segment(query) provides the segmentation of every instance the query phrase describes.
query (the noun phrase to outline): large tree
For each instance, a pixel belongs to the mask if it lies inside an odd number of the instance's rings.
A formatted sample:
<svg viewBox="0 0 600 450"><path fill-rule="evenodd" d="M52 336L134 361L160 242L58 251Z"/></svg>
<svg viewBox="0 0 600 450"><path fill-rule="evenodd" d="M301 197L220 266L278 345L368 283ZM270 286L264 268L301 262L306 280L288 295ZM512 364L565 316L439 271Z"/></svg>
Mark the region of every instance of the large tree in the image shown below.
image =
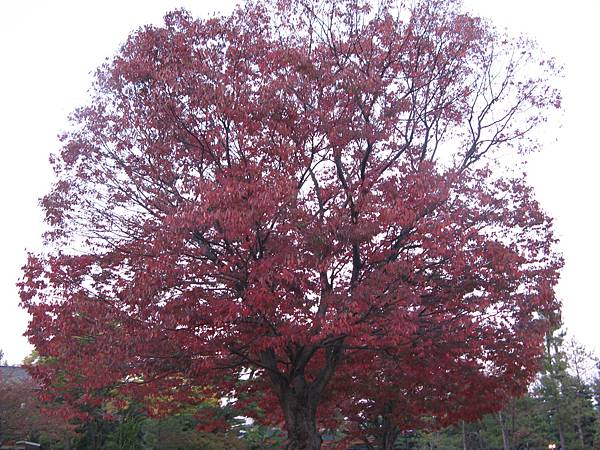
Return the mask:
<svg viewBox="0 0 600 450"><path fill-rule="evenodd" d="M21 284L22 302L32 316L28 338L50 363L36 368L37 375L69 402L92 403L108 388L122 390L168 408L200 395L243 398L238 383L243 378L274 420L284 419L290 449L317 449L321 444L317 421L348 417L360 422L383 415L391 434L429 421L444 424L500 407L500 400L523 389L534 372L550 320L558 310L553 291L561 261L554 252L550 221L535 201L521 171L509 167L537 145L529 133L561 99L545 80L555 70L551 60L537 58L529 41L499 36L488 23L461 12L456 1L426 0L407 7L384 2L373 7L361 0L283 0L271 3L251 2L225 17L197 21L181 10L167 15L163 27L147 26L132 34L119 53L98 71L91 103L75 112L61 152L52 159L58 180L42 202L49 228L45 252L30 256Z"/></svg>

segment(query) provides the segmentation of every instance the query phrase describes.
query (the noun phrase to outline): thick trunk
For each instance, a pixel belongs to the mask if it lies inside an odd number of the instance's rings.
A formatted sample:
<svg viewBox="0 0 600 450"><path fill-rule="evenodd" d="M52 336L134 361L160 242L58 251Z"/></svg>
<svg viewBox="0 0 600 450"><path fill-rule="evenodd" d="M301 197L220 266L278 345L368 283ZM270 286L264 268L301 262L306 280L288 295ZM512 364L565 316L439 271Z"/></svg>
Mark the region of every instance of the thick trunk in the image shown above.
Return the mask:
<svg viewBox="0 0 600 450"><path fill-rule="evenodd" d="M392 414L394 410L395 404L393 401L387 401L382 411L380 427L377 434L378 434L379 445L376 447L382 450L392 450L400 433L399 429L392 418Z"/></svg>
<svg viewBox="0 0 600 450"><path fill-rule="evenodd" d="M321 369L317 371L313 381L307 382L304 372L307 364L317 351L317 347L298 346L294 357L290 358L292 362L292 369L287 373L282 373L277 366L277 359L274 349L267 349L261 353L261 363L267 368L285 418L285 426L288 436L288 443L285 450L317 450L321 448L322 440L317 428L316 413L323 391L331 379L343 352L342 346L343 340L341 338L325 350L325 361Z"/></svg>
<svg viewBox="0 0 600 450"><path fill-rule="evenodd" d="M282 407L284 412L286 425L285 425L288 436L288 443L285 450L317 450L321 448L322 439L317 429L316 418L317 401L311 396L303 393L294 392L291 390L285 394Z"/></svg>
<svg viewBox="0 0 600 450"><path fill-rule="evenodd" d="M393 450L397 439L398 439L399 434L396 430L389 433L384 434L381 450Z"/></svg>

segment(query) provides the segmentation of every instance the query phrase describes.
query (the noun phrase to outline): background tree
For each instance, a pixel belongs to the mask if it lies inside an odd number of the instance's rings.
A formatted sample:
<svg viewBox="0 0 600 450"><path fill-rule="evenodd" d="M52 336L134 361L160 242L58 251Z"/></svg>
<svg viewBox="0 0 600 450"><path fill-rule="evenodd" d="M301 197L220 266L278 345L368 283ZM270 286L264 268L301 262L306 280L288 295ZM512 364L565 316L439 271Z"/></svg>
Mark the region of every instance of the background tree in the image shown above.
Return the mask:
<svg viewBox="0 0 600 450"><path fill-rule="evenodd" d="M21 285L22 302L33 318L27 335L43 357L52 357L56 364L42 366L35 374L48 385L60 375L62 387L77 387L74 403L95 403L97 395L114 389L141 401L165 397L164 408L194 398L201 385L207 398L236 397L237 382L251 370L253 387L274 422L284 419L289 449L316 449L322 445L316 422L348 414L360 420L387 407L369 384L374 378L396 405L384 414L394 430L411 429L429 415L440 426L499 407L503 398L524 391L535 372L545 334L558 307L553 291L561 261L554 251L551 222L541 210L519 171L510 174L493 161L496 154L535 149L529 133L561 99L545 80L554 70L552 60L536 57L530 42L499 37L488 24L461 12L456 1L431 0L397 8L388 2L286 0L272 3L251 2L228 16L196 21L183 11L167 14L164 27L144 27L133 34L116 56L98 71L92 102L73 114L73 128L63 136L64 148L53 159L58 181L42 202L49 228L45 253L30 256ZM468 403L477 383L493 385L486 402ZM440 380L460 374L465 382L444 393ZM363 413L355 410L360 398L368 399ZM349 391L355 401L335 401Z"/></svg>
<svg viewBox="0 0 600 450"><path fill-rule="evenodd" d="M591 446L593 439L594 429L594 422L597 420L593 405L593 397L592 386L589 382L592 376L594 365L597 360L591 352L572 338L566 346L566 350L570 374L569 387L573 401L574 418L576 426L579 446L583 448Z"/></svg>
<svg viewBox="0 0 600 450"><path fill-rule="evenodd" d="M544 369L539 380L538 393L546 406L546 411L552 425L555 436L563 448L567 448L567 441L573 441L575 429L573 422L574 412L574 399L568 372L568 360L563 348L564 332L553 333L549 333L546 342L546 355L544 363Z"/></svg>
<svg viewBox="0 0 600 450"><path fill-rule="evenodd" d="M547 349L544 367L536 390L546 406L546 410L553 426L557 439L564 448L591 448L593 440L595 416L593 407L591 387L588 383L586 374L589 370L594 360L593 356L584 348L574 341L564 344L564 333L557 332L547 337Z"/></svg>
<svg viewBox="0 0 600 450"><path fill-rule="evenodd" d="M593 446L596 447L600 446L600 362L597 361L596 366L597 370L594 376L592 381L591 388L593 394L595 409L595 420L593 430L594 430L593 439Z"/></svg>
<svg viewBox="0 0 600 450"><path fill-rule="evenodd" d="M598 447L594 435L597 429L597 417L591 393L594 385L593 368L596 357L575 341L564 342L564 332L559 330L549 334L544 366L537 379L524 397L512 401L502 409L502 424L497 413L487 415L478 420L465 423L464 435L459 424L433 433L422 433L418 448L465 448L483 450L502 448L514 449L545 448L551 441L560 445L561 434L564 448L592 449Z"/></svg>
<svg viewBox="0 0 600 450"><path fill-rule="evenodd" d="M27 377L7 377L0 373L0 442L8 440L30 440L41 443L48 448L59 448L68 447L75 434L73 426L59 414L51 408L46 407L37 399L38 383Z"/></svg>

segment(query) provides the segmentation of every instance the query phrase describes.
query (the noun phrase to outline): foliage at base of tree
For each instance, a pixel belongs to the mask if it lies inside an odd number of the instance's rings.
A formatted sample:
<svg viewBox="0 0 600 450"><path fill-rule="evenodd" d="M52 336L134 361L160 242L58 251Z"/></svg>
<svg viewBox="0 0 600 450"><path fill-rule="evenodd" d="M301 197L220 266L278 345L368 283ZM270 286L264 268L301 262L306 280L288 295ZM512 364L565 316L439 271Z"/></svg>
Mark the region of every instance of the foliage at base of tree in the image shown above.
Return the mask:
<svg viewBox="0 0 600 450"><path fill-rule="evenodd" d="M192 450L196 449L209 450L276 450L284 448L285 435L279 430L253 423L247 423L245 419L235 416L236 412L227 406L220 406L217 402L217 406L210 404L202 404L196 407L189 407L162 418L152 418L135 404L121 411L111 411L111 415L103 414L94 414L92 420L81 425L78 430L80 435L73 443L75 449L135 450L139 449ZM213 420L207 420L201 411L208 408L218 408L220 415L226 419L225 425L220 429L215 429Z"/></svg>
<svg viewBox="0 0 600 450"><path fill-rule="evenodd" d="M59 404L42 404L36 398L38 387L30 380L2 379L0 383L0 441L26 439L38 441L47 449L96 450L178 449L229 450L280 450L286 447L286 434L280 428L265 425L268 415L255 404L249 403L243 412L234 408L231 404L216 399L180 409L164 417L152 417L139 404L110 396L109 391L104 405L87 408L81 411L86 420L68 423L52 412ZM428 450L468 449L473 450L521 450L546 449L551 442L566 449L600 449L600 364L595 357L574 341L564 343L564 333L556 332L547 337L543 368L526 396L509 402L499 413L489 414L476 421L459 423L453 426L431 432L415 430L400 433L393 449ZM378 450L375 439L345 440L344 429L321 430L324 449ZM39 364L44 362L35 356L27 363Z"/></svg>
<svg viewBox="0 0 600 450"><path fill-rule="evenodd" d="M31 439L42 443L45 449L93 450L97 449L118 450L156 449L251 450L283 450L286 444L286 435L280 428L265 425L266 414L256 404L249 404L244 412L234 409L231 404L216 399L181 409L165 417L151 417L139 404L108 398L104 406L90 407L83 411L87 420L69 424L57 416L43 412L41 402L34 400L36 387L31 381L0 380L0 442L6 440ZM499 413L489 414L476 421L459 423L453 426L430 432L416 430L400 433L393 449L428 450L496 450L546 449L551 442L566 449L600 449L600 366L595 357L574 341L565 343L562 332L547 336L543 368L526 395L507 404ZM351 439L345 440L344 430L321 430L324 449L378 450L374 438L361 442ZM25 408L20 407L24 398L28 400ZM253 415L253 420L242 416ZM53 408L57 405L44 405Z"/></svg>

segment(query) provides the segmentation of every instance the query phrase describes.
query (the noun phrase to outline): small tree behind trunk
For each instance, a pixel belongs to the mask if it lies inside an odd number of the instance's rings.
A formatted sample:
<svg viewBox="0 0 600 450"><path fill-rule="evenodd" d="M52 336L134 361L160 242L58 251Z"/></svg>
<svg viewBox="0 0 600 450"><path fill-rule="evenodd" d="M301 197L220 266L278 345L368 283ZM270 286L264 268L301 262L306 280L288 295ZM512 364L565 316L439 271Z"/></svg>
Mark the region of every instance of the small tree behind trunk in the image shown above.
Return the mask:
<svg viewBox="0 0 600 450"><path fill-rule="evenodd" d="M509 438L508 431L504 417L502 413L502 411L498 412L498 417L502 435L503 443L503 449L506 450L510 450L510 442Z"/></svg>

